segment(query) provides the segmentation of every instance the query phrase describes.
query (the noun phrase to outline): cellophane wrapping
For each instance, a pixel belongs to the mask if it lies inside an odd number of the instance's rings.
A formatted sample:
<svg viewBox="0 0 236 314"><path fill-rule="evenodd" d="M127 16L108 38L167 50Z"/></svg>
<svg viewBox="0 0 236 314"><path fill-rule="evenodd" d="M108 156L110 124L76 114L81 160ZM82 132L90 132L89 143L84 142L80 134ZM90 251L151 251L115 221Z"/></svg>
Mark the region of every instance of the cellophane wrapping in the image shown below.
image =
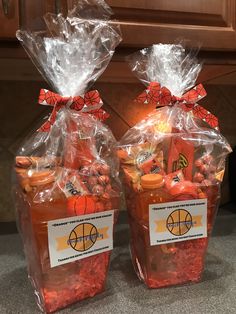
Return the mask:
<svg viewBox="0 0 236 314"><path fill-rule="evenodd" d="M87 98L81 97L105 69L121 39L119 27L109 23L110 9L103 1L83 0L78 3L65 19L62 15L46 14L44 18L47 26L47 30L40 32L34 32L23 30L17 31L17 37L38 69L54 91L63 97L67 97L68 102L57 111L53 121L45 119L47 128L42 129L29 136L17 153L15 168L16 178L14 186L19 229L22 235L28 266L29 277L33 285L38 305L43 312L52 312L80 300L96 295L104 290L111 251L107 251L57 266L51 267L49 248L48 222L76 216L83 218L84 215L114 210L114 219L112 224L116 222L118 211L120 204L119 161L115 153L116 142L109 128L93 114L101 102L99 94L95 91L87 94ZM53 105L57 98L53 93L45 91L44 97L49 105ZM88 240L92 246L93 238L83 238L84 246ZM74 108L69 107L73 102ZM78 96L74 101L73 96Z"/></svg>
<svg viewBox="0 0 236 314"><path fill-rule="evenodd" d="M196 57L196 50L187 51L181 44L173 45L158 44L134 54L129 57L129 61L134 72L146 86L158 82L157 89L163 88L162 103L165 103L165 87L175 96L174 104L168 103L164 106L153 111L124 135L119 144L118 153L123 171L126 193L126 197L131 233L131 252L133 264L138 277L150 288L156 288L200 281L204 266L204 260L210 236L220 199L220 187L225 168L225 160L231 149L227 141L221 134L217 128L210 127L208 123L198 117L179 100L184 93L194 86L201 66ZM159 91L151 93L140 94L139 101L160 102L156 99ZM205 226L206 234L199 234L199 238L191 238L190 234L194 231L195 224ZM205 221L203 217L203 203L207 203ZM164 210L169 210L171 204L165 207L166 203L172 203L175 207L166 214ZM157 214L154 222L152 214L155 206ZM197 203L193 213L190 203ZM138 101L134 105L139 106Z"/></svg>

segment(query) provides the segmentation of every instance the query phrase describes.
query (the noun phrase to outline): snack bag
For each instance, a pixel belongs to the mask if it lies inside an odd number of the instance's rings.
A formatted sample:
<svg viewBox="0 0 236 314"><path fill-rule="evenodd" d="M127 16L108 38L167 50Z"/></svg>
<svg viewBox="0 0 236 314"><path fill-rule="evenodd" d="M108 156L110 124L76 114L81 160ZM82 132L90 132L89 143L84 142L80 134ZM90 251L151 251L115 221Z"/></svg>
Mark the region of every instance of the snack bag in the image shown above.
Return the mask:
<svg viewBox="0 0 236 314"><path fill-rule="evenodd" d="M150 288L156 288L200 281L204 266L204 260L210 235L220 199L220 186L224 173L226 155L232 150L225 138L220 134L217 118L196 103L207 94L201 84L193 87L201 67L192 52L187 53L182 45L166 45L158 44L148 49L144 49L130 57L132 69L148 87L136 100L136 104L143 103L158 107L143 120L130 129L123 137L119 143L118 154L124 174L124 178L126 189L126 196L131 234L131 252L133 264L136 272L140 279Z"/></svg>
<svg viewBox="0 0 236 314"><path fill-rule="evenodd" d="M115 153L116 142L110 130L101 122L109 116L102 108L102 101L97 91L86 91L89 85L99 77L108 64L121 38L118 27L109 23L110 10L103 1L86 1L79 1L79 6L70 11L67 18L50 14L44 16L48 31L35 33L28 31L18 31L17 36L41 73L53 87L54 92L42 89L39 98L40 104L52 107L52 112L37 132L30 136L18 152L15 165L16 179L16 204L18 216L19 228L22 234L28 265L29 276L33 285L38 305L42 311L49 313L75 302L96 295L104 290L111 251L113 247L113 226L116 221L120 202L120 186L118 178L119 161Z"/></svg>

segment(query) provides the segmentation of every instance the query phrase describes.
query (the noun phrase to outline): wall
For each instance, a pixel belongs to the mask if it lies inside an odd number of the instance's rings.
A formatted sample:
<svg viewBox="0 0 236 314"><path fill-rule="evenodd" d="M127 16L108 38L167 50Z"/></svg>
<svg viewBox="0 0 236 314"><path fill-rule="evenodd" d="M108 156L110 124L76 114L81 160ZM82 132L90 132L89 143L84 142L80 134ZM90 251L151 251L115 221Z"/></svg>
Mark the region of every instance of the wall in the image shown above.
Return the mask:
<svg viewBox="0 0 236 314"><path fill-rule="evenodd" d="M23 139L39 125L45 115L49 112L48 109L37 104L37 99L40 88L47 87L45 83L41 82L27 81L1 81L0 88L1 103L0 110L0 211L0 221L9 221L14 220L14 207L11 198L11 169L16 151ZM139 84L105 83L97 83L95 87L99 89L104 101L106 110L112 114L107 123L111 128L118 139L132 126L153 109L149 106L144 106L132 103L132 101L143 89L143 85ZM236 91L235 86L225 85L207 85L206 88L209 96L200 102L213 113L219 116L222 131L233 147L236 145L236 124L234 120L236 113L236 106L234 100L236 97ZM228 184L228 175L226 174L222 190L222 203L226 203L230 200Z"/></svg>

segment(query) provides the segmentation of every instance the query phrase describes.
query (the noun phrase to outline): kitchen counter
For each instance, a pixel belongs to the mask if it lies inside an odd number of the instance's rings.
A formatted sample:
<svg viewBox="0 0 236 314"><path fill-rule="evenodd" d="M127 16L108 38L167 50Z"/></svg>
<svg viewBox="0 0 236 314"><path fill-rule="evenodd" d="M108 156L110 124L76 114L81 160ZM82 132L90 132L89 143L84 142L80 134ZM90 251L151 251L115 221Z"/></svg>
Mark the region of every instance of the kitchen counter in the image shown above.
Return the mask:
<svg viewBox="0 0 236 314"><path fill-rule="evenodd" d="M206 266L202 282L197 284L154 290L150 290L145 287L143 283L139 281L133 270L128 247L129 235L125 217L121 217L119 225L116 229L115 244L115 248L113 252L106 292L95 297L76 304L64 310L60 311L60 314L91 314L108 314L133 313L137 314L166 313L184 313L199 314L208 313L236 313L236 214L226 211L221 211L221 213L217 218L216 223L209 247L206 262ZM0 235L0 314L36 314L40 312L37 308L30 283L27 278L26 265L22 248L21 240L18 234Z"/></svg>

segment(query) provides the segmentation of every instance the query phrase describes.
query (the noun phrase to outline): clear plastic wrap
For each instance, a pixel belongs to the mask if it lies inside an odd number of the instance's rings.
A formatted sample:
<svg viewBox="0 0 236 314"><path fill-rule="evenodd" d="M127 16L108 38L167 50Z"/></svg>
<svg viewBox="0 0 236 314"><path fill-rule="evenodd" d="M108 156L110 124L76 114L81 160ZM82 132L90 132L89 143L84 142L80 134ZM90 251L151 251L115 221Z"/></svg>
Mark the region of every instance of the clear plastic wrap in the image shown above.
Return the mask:
<svg viewBox="0 0 236 314"><path fill-rule="evenodd" d="M58 94L42 89L38 103L52 106L52 112L43 125L37 132L30 136L19 150L16 159L15 169L16 175L15 190L19 229L22 233L25 251L28 263L28 271L40 309L45 312L51 312L83 299L104 291L112 245L113 226L116 221L120 204L119 161L115 153L116 142L110 130L101 122L108 116L101 108L102 102L97 91L86 92L88 88L104 71L121 39L119 28L109 24L110 8L102 1L78 1L80 2L65 18L61 15L46 14L45 19L48 31L35 33L21 30L17 32L17 36L40 72Z"/></svg>
<svg viewBox="0 0 236 314"><path fill-rule="evenodd" d="M122 167L126 190L126 196L131 232L131 252L133 264L136 272L140 279L150 288L156 288L200 281L204 266L204 260L220 197L220 185L224 175L226 155L232 152L229 144L219 131L217 118L196 102L207 94L202 85L198 85L193 88L201 67L194 55L194 51L187 53L182 45L166 45L158 44L134 54L129 57L132 69L136 74L148 87L137 99L136 106L140 103L155 103L158 108L153 111L143 120L127 131L119 143L118 152Z"/></svg>

